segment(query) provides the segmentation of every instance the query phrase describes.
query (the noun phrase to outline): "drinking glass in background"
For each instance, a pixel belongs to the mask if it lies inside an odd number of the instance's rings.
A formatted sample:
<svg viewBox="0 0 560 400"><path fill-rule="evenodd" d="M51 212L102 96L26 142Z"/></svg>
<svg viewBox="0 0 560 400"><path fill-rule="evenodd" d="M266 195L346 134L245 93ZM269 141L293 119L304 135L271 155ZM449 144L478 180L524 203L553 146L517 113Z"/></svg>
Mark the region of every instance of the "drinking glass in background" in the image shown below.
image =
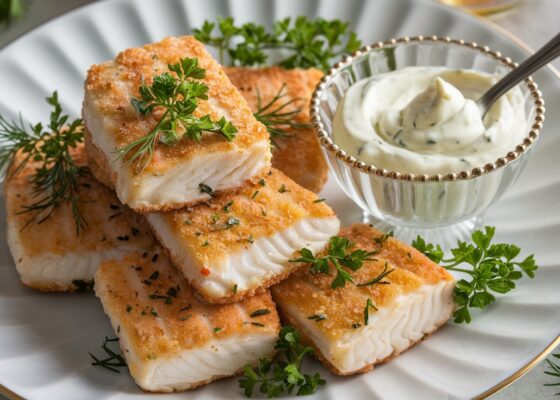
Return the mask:
<svg viewBox="0 0 560 400"><path fill-rule="evenodd" d="M466 10L474 12L481 15L489 15L509 10L530 0L440 0L441 3L462 8Z"/></svg>

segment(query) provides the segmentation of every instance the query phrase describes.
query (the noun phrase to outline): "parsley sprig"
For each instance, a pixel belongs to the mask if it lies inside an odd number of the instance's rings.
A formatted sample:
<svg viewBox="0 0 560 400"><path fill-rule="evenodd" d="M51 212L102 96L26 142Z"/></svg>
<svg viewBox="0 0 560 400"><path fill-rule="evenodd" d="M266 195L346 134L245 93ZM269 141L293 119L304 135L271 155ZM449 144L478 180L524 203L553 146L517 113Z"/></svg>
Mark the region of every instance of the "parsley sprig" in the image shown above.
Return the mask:
<svg viewBox="0 0 560 400"><path fill-rule="evenodd" d="M250 398L258 387L260 393L265 394L268 398L277 397L283 393L292 393L295 389L297 395L304 395L313 394L319 386L325 385L326 381L317 373L310 375L302 373L301 368L301 363L305 355L314 352L312 347L302 345L299 333L292 326L282 326L275 348L285 360L275 361L264 359L259 360L259 364L256 368L246 365L243 370L243 375L239 381L239 386L243 389L246 396Z"/></svg>
<svg viewBox="0 0 560 400"><path fill-rule="evenodd" d="M284 55L276 64L285 68L318 68L324 71L328 70L333 60L343 54L353 52L360 47L361 43L354 32L349 32L349 24L336 19L328 20L320 18L313 20L300 16L294 20L287 18L275 22L271 32L262 25L251 23L236 25L232 17L224 18L218 17L217 24L206 20L200 29L193 29L194 35L199 41L217 48L220 62L224 65L226 53L230 58L230 66L247 66L262 65L266 63L273 52ZM215 27L218 32L214 37Z"/></svg>
<svg viewBox="0 0 560 400"><path fill-rule="evenodd" d="M300 257L295 259L290 260L290 262L303 262L311 264L310 269L313 274L322 273L329 274L329 262L333 264L337 272L336 276L331 284L332 288L344 287L347 282L353 283L353 279L351 275L345 268L356 271L362 267L364 261L372 261L370 257L378 253L378 251L369 252L365 250L361 249L352 250L355 244L342 237L334 236L330 238L324 257L315 257L309 249L303 247L300 251Z"/></svg>
<svg viewBox="0 0 560 400"><path fill-rule="evenodd" d="M154 77L151 85L144 83L139 88L140 97L131 99L134 110L143 115L147 115L158 109L163 111L158 123L148 134L117 150L119 157L124 159L128 165L136 161L136 172L141 172L152 159L157 142L167 145L173 145L182 138L189 138L196 141L200 141L203 132L215 133L224 136L229 142L233 139L237 130L234 125L223 117L217 121L213 121L210 116L197 117L192 114L198 106L198 100L208 100L208 86L199 80L205 78L205 70L198 66L198 58L183 58L177 63L168 65L169 71Z"/></svg>
<svg viewBox="0 0 560 400"><path fill-rule="evenodd" d="M26 127L21 118L17 121L9 121L0 115L0 172L5 173L9 165L20 150L24 157L12 170L14 175L20 172L30 160L40 163L30 181L33 186L33 193L34 203L23 205L21 213L30 213L31 217L25 226L34 221L41 223L49 218L58 205L65 203L70 203L76 226L77 232L86 227L87 223L80 211L78 205L79 200L78 193L80 189L79 178L89 172L88 168L84 166L77 166L69 151L83 141L83 124L81 119L76 119L70 122L68 115L64 115L58 99L58 94L55 90L51 96L46 98L47 103L53 107L47 127L40 123Z"/></svg>
<svg viewBox="0 0 560 400"><path fill-rule="evenodd" d="M104 358L99 358L94 355L90 352L88 353L93 360L91 365L100 367L104 368L113 372L120 373L120 371L116 368L122 367L126 367L127 365L126 361L122 355L109 347L109 343L118 342L119 340L118 338L114 338L110 339L106 336L104 341L101 346L102 350L108 355Z"/></svg>
<svg viewBox="0 0 560 400"><path fill-rule="evenodd" d="M454 290L454 299L458 307L454 313L454 319L456 323L471 322L471 315L468 308L476 308L483 309L496 300L495 296L491 292L503 294L508 292L516 287L515 282L523 277L523 273L530 278L534 278L534 273L538 268L532 254L521 261L515 261L520 252L520 248L512 244L497 243L491 244L495 231L494 227L486 226L484 230L476 230L471 237L473 243L469 244L458 240L458 246L450 251L453 257L446 259L441 247L426 243L419 235L412 246L446 269L470 275L470 280L462 279L458 281Z"/></svg>
<svg viewBox="0 0 560 400"><path fill-rule="evenodd" d="M285 91L286 86L284 83L279 90L269 102L263 104L259 89L256 86L257 100L257 110L254 114L255 118L265 126L270 134L272 143L276 146L278 146L273 139L288 137L287 130L292 129L308 129L312 126L310 124L297 122L294 118L303 111L303 106L297 104L304 103L304 99L298 98L284 99L288 95Z"/></svg>
<svg viewBox="0 0 560 400"><path fill-rule="evenodd" d="M545 374L552 376L556 378L559 378L559 381L555 383L548 383L543 386L560 386L560 363L550 360L552 359L546 359L547 363L550 369L545 371ZM552 357L557 359L560 360L560 353L556 354L553 354ZM554 395L556 396L560 396L560 392L559 392Z"/></svg>

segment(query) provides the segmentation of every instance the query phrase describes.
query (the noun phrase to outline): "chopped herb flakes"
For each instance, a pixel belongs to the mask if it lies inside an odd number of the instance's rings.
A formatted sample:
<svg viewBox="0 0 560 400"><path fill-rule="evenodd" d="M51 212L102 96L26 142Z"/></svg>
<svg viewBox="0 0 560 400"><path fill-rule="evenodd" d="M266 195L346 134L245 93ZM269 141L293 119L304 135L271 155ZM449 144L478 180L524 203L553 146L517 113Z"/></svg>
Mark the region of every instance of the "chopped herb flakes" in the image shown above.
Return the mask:
<svg viewBox="0 0 560 400"><path fill-rule="evenodd" d="M200 183L199 186L199 190L204 193L208 194L209 196L213 196L214 193L212 188L209 186L203 183Z"/></svg>
<svg viewBox="0 0 560 400"><path fill-rule="evenodd" d="M106 358L100 359L95 356L90 352L89 353L90 357L94 360L91 364L93 366L98 366L104 368L113 372L120 373L120 371L116 368L122 367L126 367L127 364L123 356L110 348L109 343L113 342L117 342L120 340L118 338L114 338L110 339L106 336L104 341L101 347L103 349L107 356Z"/></svg>
<svg viewBox="0 0 560 400"><path fill-rule="evenodd" d="M378 310L377 308L372 302L370 298L368 298L366 302L366 305L364 309L364 325L368 325L369 319L369 309L372 308L376 311Z"/></svg>
<svg viewBox="0 0 560 400"><path fill-rule="evenodd" d="M254 311L250 314L251 319L252 318L258 317L260 316L269 314L272 312L268 309L258 309Z"/></svg>
<svg viewBox="0 0 560 400"><path fill-rule="evenodd" d="M230 212L230 209L231 207L234 203L233 199L232 201L231 199L222 209L223 212L226 213Z"/></svg>
<svg viewBox="0 0 560 400"><path fill-rule="evenodd" d="M317 322L322 321L326 319L326 316L322 314L315 314L308 317L309 320L315 320Z"/></svg>

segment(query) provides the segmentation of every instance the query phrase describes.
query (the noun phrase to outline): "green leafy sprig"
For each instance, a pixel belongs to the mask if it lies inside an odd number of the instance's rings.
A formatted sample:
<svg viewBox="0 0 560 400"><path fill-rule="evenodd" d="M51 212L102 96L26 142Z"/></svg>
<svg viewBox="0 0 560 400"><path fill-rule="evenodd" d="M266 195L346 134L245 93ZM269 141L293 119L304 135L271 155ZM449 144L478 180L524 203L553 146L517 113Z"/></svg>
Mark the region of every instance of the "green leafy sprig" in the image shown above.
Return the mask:
<svg viewBox="0 0 560 400"><path fill-rule="evenodd" d="M534 274L538 267L532 254L521 261L515 261L520 252L520 248L512 244L491 244L495 231L494 227L486 226L484 231L480 230L473 232L471 245L459 240L457 247L451 250L452 257L445 259L444 254L441 247L426 243L419 235L411 245L448 270L459 272L470 275L470 280L462 279L458 281L454 290L454 299L458 307L454 313L454 319L456 323L471 322L471 315L468 308L476 308L483 309L496 300L495 296L491 292L503 294L508 292L516 287L515 282L523 277L523 273L530 278L534 278Z"/></svg>
<svg viewBox="0 0 560 400"><path fill-rule="evenodd" d="M278 361L273 361L266 359L259 360L259 364L256 368L246 365L243 370L243 375L239 381L239 385L244 391L245 396L251 397L256 390L270 398L279 396L283 393L287 393L291 394L294 390L297 395L306 395L315 393L318 387L326 384L326 382L317 372L313 375L304 374L301 370L301 363L305 355L314 352L312 347L302 345L299 333L292 326L282 326L275 348L283 359Z"/></svg>
<svg viewBox="0 0 560 400"><path fill-rule="evenodd" d="M560 386L560 363L555 361L550 360L552 359L546 359L547 363L550 369L545 371L545 374L552 376L559 379L557 382L553 383L548 383L544 385L547 386ZM553 354L552 357L556 359L560 360L560 353L556 354ZM560 396L560 392L559 392L554 395L556 396Z"/></svg>
<svg viewBox="0 0 560 400"><path fill-rule="evenodd" d="M6 24L10 24L14 19L18 19L22 17L24 13L25 9L24 2L23 0L0 0L0 23Z"/></svg>
<svg viewBox="0 0 560 400"><path fill-rule="evenodd" d="M343 54L352 52L360 48L361 43L354 32L349 32L349 24L338 20L327 20L320 18L313 20L300 16L294 20L287 18L275 22L270 32L262 25L251 23L236 25L232 17L224 18L218 17L217 24L206 20L201 28L193 30L195 38L206 44L217 48L220 62L224 65L226 53L230 58L230 66L251 66L267 64L271 51L284 55L276 64L285 68L318 68L324 71L328 70L333 60ZM219 32L214 36L215 27Z"/></svg>
<svg viewBox="0 0 560 400"><path fill-rule="evenodd" d="M378 253L378 251L369 252L362 249L351 250L355 246L347 239L342 237L334 236L330 238L326 251L326 255L319 257L315 257L309 249L303 247L300 251L300 257L295 259L290 260L290 262L303 262L311 264L310 270L313 274L322 273L329 274L329 262L335 266L337 273L331 285L332 288L344 287L347 282L353 283L353 279L349 272L344 269L346 268L355 271L361 268L364 261L372 261L370 257Z"/></svg>
<svg viewBox="0 0 560 400"><path fill-rule="evenodd" d="M25 157L13 168L13 175L19 173L29 161L40 162L39 166L30 180L33 186L34 203L23 205L22 213L31 213L31 217L24 227L33 221L41 223L49 218L57 206L63 203L70 203L76 226L77 232L86 227L87 223L80 211L78 206L79 178L89 172L87 167L77 165L69 152L83 141L83 124L81 119L76 119L68 123L69 115L64 115L58 99L58 94L55 90L46 100L53 108L49 124L45 127L40 123L30 125L28 130L20 117L19 121L8 121L0 115L0 172L5 173L9 165L20 150Z"/></svg>
<svg viewBox="0 0 560 400"><path fill-rule="evenodd" d="M255 118L265 126L270 134L272 143L276 146L275 138L282 138L290 136L285 132L288 130L307 129L312 128L310 124L297 122L294 118L303 111L303 106L297 105L297 103L301 103L305 100L301 98L284 99L288 94L284 91L286 86L284 83L279 90L271 100L265 104L263 104L258 87L256 88L257 98L257 110L254 114Z"/></svg>
<svg viewBox="0 0 560 400"><path fill-rule="evenodd" d="M107 356L101 359L89 352L90 357L94 360L91 365L100 367L104 368L113 372L120 373L120 371L116 368L122 367L126 367L127 364L123 356L109 347L109 343L120 341L118 338L114 338L110 339L106 336L103 343L102 343L101 347Z"/></svg>
<svg viewBox="0 0 560 400"><path fill-rule="evenodd" d="M203 132L216 133L222 135L229 141L233 139L237 130L232 124L223 117L217 121L213 121L210 116L197 117L192 114L198 106L198 100L208 100L208 86L198 80L205 78L205 70L198 66L198 58L183 58L177 63L168 65L170 72L166 72L154 77L151 86L144 83L139 88L140 98L133 98L131 102L135 110L142 115L148 115L156 109L164 110L157 124L148 134L117 150L119 157L124 159L127 165L136 161L136 171L141 172L152 159L155 148L157 142L167 145L173 145L182 138L188 138L199 142Z"/></svg>

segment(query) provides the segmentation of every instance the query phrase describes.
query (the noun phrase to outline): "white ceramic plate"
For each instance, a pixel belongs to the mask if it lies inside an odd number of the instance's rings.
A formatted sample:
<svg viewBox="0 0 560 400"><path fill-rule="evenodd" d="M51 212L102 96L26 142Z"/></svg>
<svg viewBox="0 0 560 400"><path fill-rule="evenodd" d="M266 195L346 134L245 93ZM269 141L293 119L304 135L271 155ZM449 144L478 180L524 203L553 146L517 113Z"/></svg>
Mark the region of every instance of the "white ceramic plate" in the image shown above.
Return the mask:
<svg viewBox="0 0 560 400"><path fill-rule="evenodd" d="M315 361L307 366L327 377L328 385L318 391L314 398L345 399L435 399L485 397L488 391L510 377L545 351L560 333L560 212L560 178L555 167L560 151L560 139L554 130L560 123L560 91L560 82L550 70L544 70L535 76L544 94L549 112L542 136L524 174L502 201L487 212L487 223L498 226L498 239L520 244L526 252L534 252L540 267L536 279L521 282L519 288L475 318L471 325L448 324L436 334L388 364L377 368L371 373L348 378L333 377ZM16 117L20 109L27 121L43 121L49 110L43 98L57 88L65 109L77 117L80 112L84 74L90 65L111 58L121 49L158 40L165 36L189 33L191 28L200 26L204 19L214 20L217 15L232 15L240 22L251 21L267 24L281 17L304 15L348 20L365 43L402 35L446 35L486 44L520 61L527 55L509 39L478 20L454 10L429 2L406 0L367 1L363 0L203 0L119 0L96 3L60 17L16 41L0 52L0 112L6 117ZM98 351L104 336L113 334L99 302L92 294L38 294L19 285L2 229L0 233L0 384L23 397L33 399L104 399L155 398L138 389L127 373L116 374L91 366L87 351ZM165 399L242 398L236 379L230 378L184 394L168 395ZM323 195L346 223L358 221L361 212L340 192L331 178ZM0 203L0 226L5 226L5 206Z"/></svg>

